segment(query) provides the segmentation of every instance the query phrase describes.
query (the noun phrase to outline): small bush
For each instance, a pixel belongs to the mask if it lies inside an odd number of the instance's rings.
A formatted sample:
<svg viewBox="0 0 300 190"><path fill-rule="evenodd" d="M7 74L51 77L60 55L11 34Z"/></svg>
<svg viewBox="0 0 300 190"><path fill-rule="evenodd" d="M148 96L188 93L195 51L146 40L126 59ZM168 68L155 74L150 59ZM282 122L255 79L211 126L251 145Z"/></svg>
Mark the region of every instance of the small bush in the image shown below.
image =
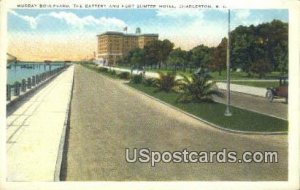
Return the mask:
<svg viewBox="0 0 300 190"><path fill-rule="evenodd" d="M155 82L156 87L158 87L158 91L163 91L168 92L174 89L177 85L177 80L175 79L176 77L176 73L172 72L173 73L167 72L169 73L158 72L159 76L160 77L156 79Z"/></svg>
<svg viewBox="0 0 300 190"><path fill-rule="evenodd" d="M103 67L100 67L98 70L101 72L108 72L108 69Z"/></svg>
<svg viewBox="0 0 300 190"><path fill-rule="evenodd" d="M111 70L107 72L112 75L116 75L116 71L115 70Z"/></svg>
<svg viewBox="0 0 300 190"><path fill-rule="evenodd" d="M140 75L133 75L130 82L135 83L133 84L138 84L142 83L143 79L143 77L140 73Z"/></svg>
<svg viewBox="0 0 300 190"><path fill-rule="evenodd" d="M143 83L145 86L155 86L156 82L157 81L153 78L144 78Z"/></svg>
<svg viewBox="0 0 300 190"><path fill-rule="evenodd" d="M193 101L198 102L213 102L213 95L220 97L224 97L223 93L214 88L216 83L215 81L211 81L210 82L211 76L205 73L201 73L199 74L195 74L190 78L184 75L181 75L182 79L179 80L178 85L180 90L179 93L179 97L178 95L177 101L185 102L189 102Z"/></svg>
<svg viewBox="0 0 300 190"><path fill-rule="evenodd" d="M122 72L118 74L118 76L119 78L127 80L130 79L130 73L128 72Z"/></svg>

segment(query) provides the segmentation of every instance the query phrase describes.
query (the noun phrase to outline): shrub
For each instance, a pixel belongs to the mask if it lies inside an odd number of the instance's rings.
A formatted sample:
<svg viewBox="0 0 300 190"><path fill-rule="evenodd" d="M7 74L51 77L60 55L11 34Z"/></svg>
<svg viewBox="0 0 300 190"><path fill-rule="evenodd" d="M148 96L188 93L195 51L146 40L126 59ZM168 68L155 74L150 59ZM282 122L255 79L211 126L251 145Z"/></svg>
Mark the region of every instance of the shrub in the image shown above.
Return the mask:
<svg viewBox="0 0 300 190"><path fill-rule="evenodd" d="M155 86L155 81L157 81L153 78L144 78L143 80L143 84L146 86Z"/></svg>
<svg viewBox="0 0 300 190"><path fill-rule="evenodd" d="M109 70L108 73L112 75L116 75L116 71L114 70Z"/></svg>
<svg viewBox="0 0 300 190"><path fill-rule="evenodd" d="M131 77L131 81L129 81L135 84L139 84L142 83L143 79L143 77L140 73L139 75L134 75Z"/></svg>
<svg viewBox="0 0 300 190"><path fill-rule="evenodd" d="M177 80L175 79L176 77L176 73L172 72L172 73L170 72L166 73L166 74L162 72L158 72L159 76L159 78L155 80L155 86L158 87L159 91L161 90L167 92L168 92L174 88L177 84Z"/></svg>
<svg viewBox="0 0 300 190"><path fill-rule="evenodd" d="M130 73L128 72L122 72L118 74L118 76L119 78L127 80L130 79Z"/></svg>
<svg viewBox="0 0 300 190"><path fill-rule="evenodd" d="M108 72L108 69L104 67L100 67L98 70L101 72Z"/></svg>
<svg viewBox="0 0 300 190"><path fill-rule="evenodd" d="M215 95L223 98L223 94L214 88L215 84L215 81L210 81L210 75L204 73L202 74L196 74L192 75L192 79L187 77L188 76L182 75L182 79L178 82L179 91L179 95L177 99L177 101L187 102L194 101L200 102L205 101L207 102L212 101L212 96Z"/></svg>

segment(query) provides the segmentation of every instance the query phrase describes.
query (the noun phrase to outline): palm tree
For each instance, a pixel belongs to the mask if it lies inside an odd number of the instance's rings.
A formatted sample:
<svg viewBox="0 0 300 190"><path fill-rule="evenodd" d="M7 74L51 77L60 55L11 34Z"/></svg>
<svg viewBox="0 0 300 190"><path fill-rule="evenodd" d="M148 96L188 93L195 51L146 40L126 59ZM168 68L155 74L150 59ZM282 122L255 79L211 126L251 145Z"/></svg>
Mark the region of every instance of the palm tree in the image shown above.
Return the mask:
<svg viewBox="0 0 300 190"><path fill-rule="evenodd" d="M178 80L176 80L176 73L174 72L169 72L165 73L158 71L159 76L156 80L155 78L155 85L158 89L158 91L163 91L168 92L174 89L178 84Z"/></svg>
<svg viewBox="0 0 300 190"><path fill-rule="evenodd" d="M214 87L216 83L215 81L211 81L211 76L208 74L204 72L199 72L201 73L193 74L191 78L188 77L184 75L181 75L183 79L180 79L179 86L179 95L177 99L177 101L186 102L194 101L198 102L209 101L207 102L212 101L212 96L215 95L221 97L225 96L221 92L215 89Z"/></svg>

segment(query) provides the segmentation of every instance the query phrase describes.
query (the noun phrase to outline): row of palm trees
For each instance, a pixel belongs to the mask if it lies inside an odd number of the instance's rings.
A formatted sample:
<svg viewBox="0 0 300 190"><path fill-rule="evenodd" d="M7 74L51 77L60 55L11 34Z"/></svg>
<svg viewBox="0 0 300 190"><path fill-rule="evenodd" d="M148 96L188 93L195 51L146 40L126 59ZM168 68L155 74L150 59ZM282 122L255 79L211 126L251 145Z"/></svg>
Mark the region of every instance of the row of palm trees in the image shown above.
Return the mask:
<svg viewBox="0 0 300 190"><path fill-rule="evenodd" d="M158 72L159 76L158 78L146 78L142 80L145 85L148 86L156 87L155 93L159 91L169 92L173 91L179 94L177 100L181 102L211 102L214 95L220 97L225 96L221 92L216 89L216 82L211 80L212 78L208 73L203 70L195 73L190 77L182 74L177 77L175 72L168 72L166 73L162 72ZM136 81L134 78L132 81ZM138 77L143 77L141 76L135 76Z"/></svg>

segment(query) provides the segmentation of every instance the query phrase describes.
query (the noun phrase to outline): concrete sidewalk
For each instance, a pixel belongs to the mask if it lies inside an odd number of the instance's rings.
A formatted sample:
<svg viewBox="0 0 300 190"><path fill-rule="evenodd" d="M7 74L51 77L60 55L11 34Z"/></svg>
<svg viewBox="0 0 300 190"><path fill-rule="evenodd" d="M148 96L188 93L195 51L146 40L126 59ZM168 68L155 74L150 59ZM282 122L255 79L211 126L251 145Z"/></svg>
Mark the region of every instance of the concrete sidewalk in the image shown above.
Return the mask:
<svg viewBox="0 0 300 190"><path fill-rule="evenodd" d="M246 94L262 97L265 97L267 90L266 88L256 87L248 86L244 85L234 84L231 83L230 85L230 89L232 92L236 92ZM223 82L217 82L217 87L222 90L227 90L227 83Z"/></svg>
<svg viewBox="0 0 300 190"><path fill-rule="evenodd" d="M55 174L57 166L59 154L61 137L64 133L67 116L72 90L74 66L70 66L67 70L63 72L54 79L42 89L36 92L33 96L23 99L21 106L7 116L7 181L54 181Z"/></svg>

